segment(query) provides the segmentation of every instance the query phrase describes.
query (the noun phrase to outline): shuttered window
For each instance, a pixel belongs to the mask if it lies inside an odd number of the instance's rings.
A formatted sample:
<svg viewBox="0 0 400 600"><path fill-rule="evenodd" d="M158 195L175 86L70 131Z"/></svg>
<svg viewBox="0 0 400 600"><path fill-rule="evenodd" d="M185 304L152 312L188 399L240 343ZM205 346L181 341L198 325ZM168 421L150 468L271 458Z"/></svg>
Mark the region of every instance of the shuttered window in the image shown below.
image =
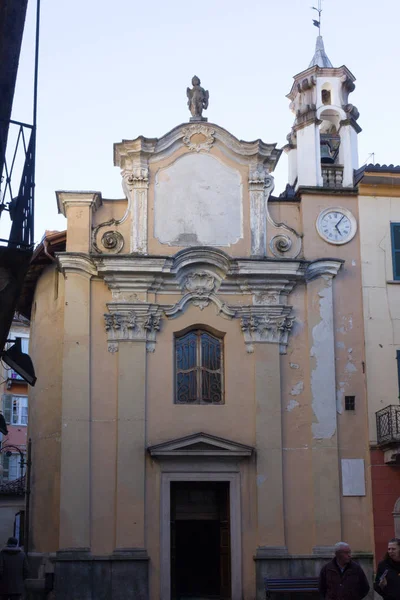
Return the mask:
<svg viewBox="0 0 400 600"><path fill-rule="evenodd" d="M391 223L391 232L392 250L393 272L393 280L400 280L400 223Z"/></svg>
<svg viewBox="0 0 400 600"><path fill-rule="evenodd" d="M213 335L207 331L199 329L191 331L183 335L178 335L175 339L175 355L176 389L175 402L181 404L220 404L224 403L223 390L223 343L222 339Z"/></svg>
<svg viewBox="0 0 400 600"><path fill-rule="evenodd" d="M28 425L28 398L25 396L17 396L10 394L3 394L2 405L2 410L5 420L8 425Z"/></svg>

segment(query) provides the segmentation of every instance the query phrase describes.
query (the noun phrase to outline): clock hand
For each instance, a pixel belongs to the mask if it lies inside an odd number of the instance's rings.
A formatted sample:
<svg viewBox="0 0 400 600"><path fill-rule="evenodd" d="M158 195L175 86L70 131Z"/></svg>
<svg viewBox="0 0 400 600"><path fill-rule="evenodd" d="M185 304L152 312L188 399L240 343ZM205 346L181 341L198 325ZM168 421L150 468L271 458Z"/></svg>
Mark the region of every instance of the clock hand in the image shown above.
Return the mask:
<svg viewBox="0 0 400 600"><path fill-rule="evenodd" d="M342 216L336 224L335 227L338 231L340 234L340 230L339 230L338 226L342 220L343 220L345 215L342 215Z"/></svg>

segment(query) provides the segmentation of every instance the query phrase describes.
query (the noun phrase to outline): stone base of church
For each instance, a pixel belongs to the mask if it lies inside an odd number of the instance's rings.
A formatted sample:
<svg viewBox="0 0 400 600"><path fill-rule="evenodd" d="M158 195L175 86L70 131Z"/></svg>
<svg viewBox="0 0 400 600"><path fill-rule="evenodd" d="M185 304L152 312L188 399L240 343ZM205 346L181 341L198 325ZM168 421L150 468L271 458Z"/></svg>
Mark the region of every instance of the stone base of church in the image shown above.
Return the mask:
<svg viewBox="0 0 400 600"><path fill-rule="evenodd" d="M142 549L122 550L116 550L113 554L105 556L93 556L88 549L68 549L57 552L54 562L55 570L54 584L55 588L55 597L60 600L148 600L149 596L148 569L149 560L146 551Z"/></svg>
<svg viewBox="0 0 400 600"><path fill-rule="evenodd" d="M284 547L259 547L254 558L256 566L256 600L265 600L265 593L264 578L286 578L317 577L322 567L332 559L334 553L333 548L319 547L315 547L311 555L289 555ZM371 599L375 596L372 588L373 576L373 555L369 553L353 553L353 557L362 567L370 584L371 588L367 598Z"/></svg>

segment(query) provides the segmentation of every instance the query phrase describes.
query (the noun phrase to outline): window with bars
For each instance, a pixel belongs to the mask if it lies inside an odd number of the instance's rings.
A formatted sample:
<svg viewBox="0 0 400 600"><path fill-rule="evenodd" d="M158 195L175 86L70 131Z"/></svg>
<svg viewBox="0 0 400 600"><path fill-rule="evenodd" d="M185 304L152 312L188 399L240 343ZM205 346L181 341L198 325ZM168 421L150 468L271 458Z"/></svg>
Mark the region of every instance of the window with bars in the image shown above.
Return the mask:
<svg viewBox="0 0 400 600"><path fill-rule="evenodd" d="M350 411L355 411L355 396L345 396L345 410Z"/></svg>
<svg viewBox="0 0 400 600"><path fill-rule="evenodd" d="M175 340L175 368L176 382L175 403L182 404L224 404L223 375L223 338L202 329L193 329L188 332L176 335Z"/></svg>
<svg viewBox="0 0 400 600"><path fill-rule="evenodd" d="M393 273L393 280L400 280L400 223L391 223L391 233L392 251Z"/></svg>
<svg viewBox="0 0 400 600"><path fill-rule="evenodd" d="M7 424L12 425L22 425L26 426L28 423L28 398L25 396L18 396L10 394L3 394L2 408L3 414Z"/></svg>

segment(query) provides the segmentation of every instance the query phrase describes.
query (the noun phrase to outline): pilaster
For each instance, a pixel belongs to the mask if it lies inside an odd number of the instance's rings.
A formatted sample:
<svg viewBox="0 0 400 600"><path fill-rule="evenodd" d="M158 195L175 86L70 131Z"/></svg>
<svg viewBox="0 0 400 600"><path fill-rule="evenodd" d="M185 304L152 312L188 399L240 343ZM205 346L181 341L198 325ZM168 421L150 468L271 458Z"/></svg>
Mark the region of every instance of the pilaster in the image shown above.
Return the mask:
<svg viewBox="0 0 400 600"><path fill-rule="evenodd" d="M132 222L131 241L131 252L136 252L142 254L147 254L148 237L147 228L148 200L149 172L147 164L141 164L141 166L135 166L131 171L123 171L123 187L130 200Z"/></svg>
<svg viewBox="0 0 400 600"><path fill-rule="evenodd" d="M117 442L117 478L116 501L116 525L115 544L118 551L124 550L141 549L145 547L145 449L145 409L146 387L146 342L142 341L124 341L119 344L118 361L118 419Z"/></svg>
<svg viewBox="0 0 400 600"><path fill-rule="evenodd" d="M57 191L56 194L59 213L64 215L67 219L67 239L66 250L69 252L78 252L89 253L90 249L92 228L92 216L102 203L101 192L87 192Z"/></svg>
<svg viewBox="0 0 400 600"><path fill-rule="evenodd" d="M274 187L274 180L272 176L268 174L263 165L257 165L250 169L249 180L250 210L251 244L251 255L264 257L267 253L267 206L268 198Z"/></svg>
<svg viewBox="0 0 400 600"><path fill-rule="evenodd" d="M255 346L255 390L256 412L256 445L257 467L257 492L258 542L257 556L274 554L277 550L281 553L286 551L284 528L283 477L281 404L281 384L279 347L275 344L263 343Z"/></svg>
<svg viewBox="0 0 400 600"><path fill-rule="evenodd" d="M91 274L85 269L71 270L64 266L65 282L65 305L63 349L62 413L61 436L60 524L60 534L59 545L60 549L89 549L91 545L90 518L90 465L91 431L90 427L91 411L91 357L90 334Z"/></svg>
<svg viewBox="0 0 400 600"><path fill-rule="evenodd" d="M312 431L314 507L315 529L315 553L332 545L332 540L340 539L341 535L340 479L337 424L334 329L333 292L332 287L333 278L337 273L341 265L340 261L316 261L309 266L307 277L308 330L311 360L310 370L311 384Z"/></svg>

